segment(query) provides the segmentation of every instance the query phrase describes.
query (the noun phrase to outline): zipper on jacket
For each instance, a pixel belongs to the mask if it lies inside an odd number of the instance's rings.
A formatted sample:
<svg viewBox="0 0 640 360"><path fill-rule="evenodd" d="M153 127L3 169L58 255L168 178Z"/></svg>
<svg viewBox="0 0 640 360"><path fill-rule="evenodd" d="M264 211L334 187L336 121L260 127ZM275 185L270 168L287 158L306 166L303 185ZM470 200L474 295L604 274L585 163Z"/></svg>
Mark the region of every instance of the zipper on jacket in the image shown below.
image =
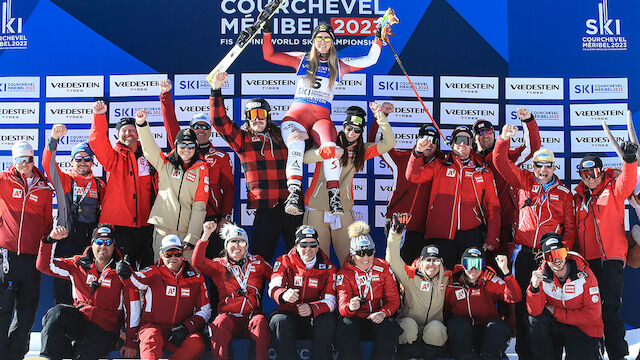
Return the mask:
<svg viewBox="0 0 640 360"><path fill-rule="evenodd" d="M432 282L431 287L431 289L430 300L426 315L425 324L429 323L428 322L430 311L432 305L433 297L434 287Z"/></svg>
<svg viewBox="0 0 640 360"><path fill-rule="evenodd" d="M176 274L175 279L176 277L176 300L174 308L174 311L172 319L172 324L175 324L176 317L179 303L180 295L181 290L179 282L179 274Z"/></svg>
<svg viewBox="0 0 640 360"><path fill-rule="evenodd" d="M599 227L597 223L596 216L596 212L595 214L596 209L594 206L592 209L593 213L593 217L595 234L597 243L599 247L601 257L601 261L607 259L606 253L603 246L600 235ZM585 240L585 247L586 245L586 238ZM586 253L586 247L585 249L585 255Z"/></svg>
<svg viewBox="0 0 640 360"><path fill-rule="evenodd" d="M187 173L187 170L185 170L184 172L183 170L183 175L181 179L179 189L177 198L179 205L179 209L177 221L176 230L177 232L179 229L181 214L182 204L180 198L181 190L184 180L185 177Z"/></svg>
<svg viewBox="0 0 640 360"><path fill-rule="evenodd" d="M466 294L467 303L468 311L472 324L473 327L475 325L475 321L472 314L470 303L470 292L467 291L467 289L464 289L464 290Z"/></svg>

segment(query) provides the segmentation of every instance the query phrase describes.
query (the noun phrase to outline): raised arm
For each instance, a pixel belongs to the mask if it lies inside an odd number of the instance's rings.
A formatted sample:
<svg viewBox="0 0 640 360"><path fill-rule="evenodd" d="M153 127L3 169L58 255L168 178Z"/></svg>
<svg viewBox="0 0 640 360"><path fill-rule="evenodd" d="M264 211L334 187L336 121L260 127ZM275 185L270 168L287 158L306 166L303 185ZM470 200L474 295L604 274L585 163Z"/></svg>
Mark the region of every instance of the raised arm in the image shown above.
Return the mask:
<svg viewBox="0 0 640 360"><path fill-rule="evenodd" d="M536 151L540 149L541 145L541 140L538 125L536 121L530 112L530 111L524 108L517 108L517 115L523 125L523 133L524 143L515 149L509 151L509 158L516 166L520 166L531 158Z"/></svg>
<svg viewBox="0 0 640 360"><path fill-rule="evenodd" d="M57 242L67 237L68 235L66 228L62 226L58 226L53 229L47 238L40 243L38 254L36 261L36 268L43 273L53 276L65 279L70 279L70 272L73 267L72 260L67 261L65 258L55 258L54 255Z"/></svg>
<svg viewBox="0 0 640 360"><path fill-rule="evenodd" d="M381 53L382 46L382 42L380 39L376 38L373 43L368 54L364 56L360 57L350 58L344 58L340 59L340 75L341 79L345 74L352 72L374 65L378 60Z"/></svg>
<svg viewBox="0 0 640 360"><path fill-rule="evenodd" d="M496 141L495 147L493 151L494 163L498 171L509 185L517 189L520 189L525 180L525 170L520 169L509 159L508 155L511 137L517 133L517 128L513 125L505 125L500 136Z"/></svg>
<svg viewBox="0 0 640 360"><path fill-rule="evenodd" d="M292 67L293 69L297 69L305 53L296 52L286 53L275 52L272 41L272 36L271 32L264 32L263 28L263 42L262 46L263 56L266 61L279 65Z"/></svg>
<svg viewBox="0 0 640 360"><path fill-rule="evenodd" d="M203 224L203 232L201 237L198 241L194 249L191 260L193 266L201 273L210 276L215 273L215 269L213 265L213 261L205 257L207 247L209 243L209 238L210 236L216 228L216 223L213 221L208 221Z"/></svg>
<svg viewBox="0 0 640 360"><path fill-rule="evenodd" d="M99 162L104 167L107 172L113 171L117 165L118 160L119 158L117 153L113 148L108 138L108 121L106 116L107 106L103 101L95 101L93 108L93 121L90 131L89 140L91 148Z"/></svg>
<svg viewBox="0 0 640 360"><path fill-rule="evenodd" d="M387 244L385 258L396 275L400 283L404 283L408 280L408 276L404 269L406 265L400 255L400 251L402 239L402 233L404 228L409 220L408 217L404 223L401 221L403 217L407 217L409 214L393 214L392 225L387 240ZM398 229L401 223L402 229Z"/></svg>
<svg viewBox="0 0 640 360"><path fill-rule="evenodd" d="M636 155L638 147L634 143L625 141L621 145L621 149L623 152L623 163L622 172L616 180L614 191L616 198L622 201L631 195L636 185L637 175L637 157Z"/></svg>
<svg viewBox="0 0 640 360"><path fill-rule="evenodd" d="M228 73L217 73L214 79L215 85L211 92L210 103L210 116L212 120L212 125L217 132L229 145L237 154L243 151L243 133L239 126L228 117L224 105L224 100L222 96L221 87L224 82L228 80Z"/></svg>
<svg viewBox="0 0 640 360"><path fill-rule="evenodd" d="M136 112L136 126L138 133L139 139L141 143L144 156L152 165L154 168L159 169L163 166L164 162L162 151L153 138L147 119L147 111L143 109Z"/></svg>
<svg viewBox="0 0 640 360"><path fill-rule="evenodd" d="M382 111L380 105L374 102L370 102L370 107L376 118L375 122L377 123L382 133L382 139L381 139L374 143L366 143L365 160L367 160L388 152L393 149L396 144L396 141L390 124L386 116Z"/></svg>
<svg viewBox="0 0 640 360"><path fill-rule="evenodd" d="M414 183L422 183L430 181L433 179L436 168L437 161L432 161L425 164L424 159L422 154L431 143L428 139L419 139L409 159L405 173L406 179Z"/></svg>
<svg viewBox="0 0 640 360"><path fill-rule="evenodd" d="M175 113L175 108L171 96L172 85L170 80L164 79L159 82L160 94L161 108L165 130L167 134L167 138L171 148L173 148L177 134L180 130L180 126Z"/></svg>

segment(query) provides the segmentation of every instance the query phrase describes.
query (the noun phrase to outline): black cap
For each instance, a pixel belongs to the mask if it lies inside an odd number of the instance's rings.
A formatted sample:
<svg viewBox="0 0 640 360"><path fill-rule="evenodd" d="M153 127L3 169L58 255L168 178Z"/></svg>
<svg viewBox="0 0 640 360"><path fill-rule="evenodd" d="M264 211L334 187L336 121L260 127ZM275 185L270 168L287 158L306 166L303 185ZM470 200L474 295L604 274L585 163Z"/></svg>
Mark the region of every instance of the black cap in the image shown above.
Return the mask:
<svg viewBox="0 0 640 360"><path fill-rule="evenodd" d="M602 169L603 168L603 164L601 158L593 154L588 154L580 161L579 166L579 170L588 170L596 168Z"/></svg>
<svg viewBox="0 0 640 360"><path fill-rule="evenodd" d="M116 125L116 130L119 134L119 131L123 126L128 125L135 125L135 118L129 117L124 117L119 120Z"/></svg>
<svg viewBox="0 0 640 360"><path fill-rule="evenodd" d="M298 244L301 240L308 239L313 239L317 241L318 239L318 234L317 232L312 226L308 225L303 225L297 228L295 235L295 243Z"/></svg>
<svg viewBox="0 0 640 360"><path fill-rule="evenodd" d="M358 106L349 106L346 111L347 116L343 124L344 126L348 125L357 127L364 130L366 123L365 119L367 114L365 110Z"/></svg>
<svg viewBox="0 0 640 360"><path fill-rule="evenodd" d="M465 250L462 254L461 259L468 258L484 258L484 256L483 252L480 248L476 247L470 247Z"/></svg>
<svg viewBox="0 0 640 360"><path fill-rule="evenodd" d="M315 38L316 35L321 32L327 32L334 42L335 40L335 36L333 28L328 24L323 22L317 25L314 29L312 35L311 39Z"/></svg>
<svg viewBox="0 0 640 360"><path fill-rule="evenodd" d="M421 252L421 258L434 257L438 258L442 258L442 257L439 252L439 248L435 245L428 245L424 247L423 248Z"/></svg>
<svg viewBox="0 0 640 360"><path fill-rule="evenodd" d="M418 134L418 138L422 138L426 136L431 137L436 139L436 146L439 142L439 138L440 140L439 134L435 127L429 124L423 124L420 128Z"/></svg>
<svg viewBox="0 0 640 360"><path fill-rule="evenodd" d="M471 129L467 126L457 126L453 131L451 136L452 142L457 135L463 132L468 134L470 138L473 138L473 135Z"/></svg>
<svg viewBox="0 0 640 360"><path fill-rule="evenodd" d="M493 125L488 120L484 119L480 119L475 122L473 126L473 130L475 134L478 134L480 130L489 129L493 130Z"/></svg>
<svg viewBox="0 0 640 360"><path fill-rule="evenodd" d="M185 129L183 129L179 131L176 137L175 142L176 144L185 141L189 141L195 143L197 143L197 138L195 133L196 132L189 128Z"/></svg>
<svg viewBox="0 0 640 360"><path fill-rule="evenodd" d="M550 232L543 235L540 240L542 251L544 253L560 248L564 248L564 244L563 244L561 235L554 232Z"/></svg>
<svg viewBox="0 0 640 360"><path fill-rule="evenodd" d="M114 240L115 240L115 231L113 227L111 225L107 224L99 224L93 231L92 235L92 239L103 238L108 238Z"/></svg>

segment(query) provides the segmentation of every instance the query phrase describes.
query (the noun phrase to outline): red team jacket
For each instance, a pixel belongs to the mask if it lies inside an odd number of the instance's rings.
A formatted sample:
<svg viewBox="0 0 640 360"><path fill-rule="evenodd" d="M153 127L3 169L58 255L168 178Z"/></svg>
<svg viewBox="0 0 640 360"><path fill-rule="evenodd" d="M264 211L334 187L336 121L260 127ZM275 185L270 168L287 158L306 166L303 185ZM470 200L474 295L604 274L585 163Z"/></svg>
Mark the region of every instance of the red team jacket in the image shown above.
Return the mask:
<svg viewBox="0 0 640 360"><path fill-rule="evenodd" d="M388 318L398 310L400 303L400 299L395 277L387 262L378 258L374 258L374 262L368 272L360 269L347 260L345 260L344 265L338 270L336 280L336 287L338 295L338 307L340 315L346 317L353 317L366 318L371 314L382 310ZM359 296L367 301L358 308L354 313L348 308L351 298ZM368 281L370 287L366 286Z"/></svg>
<svg viewBox="0 0 640 360"><path fill-rule="evenodd" d="M37 167L33 167L34 181L31 187L27 187L27 182L16 170L14 164L8 170L0 173L0 247L19 254L23 253L35 255L38 251L40 241L48 236L53 224L52 211L52 192L43 173Z"/></svg>
<svg viewBox="0 0 640 360"><path fill-rule="evenodd" d="M578 237L575 250L587 260L598 259L619 259L626 261L628 247L624 224L625 210L625 201L632 193L636 184L637 162L631 163L623 162L622 172L617 178L613 169L604 169L604 177L602 181L591 193L588 200L586 195L587 189L582 181L575 189L575 206Z"/></svg>
<svg viewBox="0 0 640 360"><path fill-rule="evenodd" d="M292 304L282 301L280 297L283 293L289 289L299 289L299 299L297 304L309 304L313 312L313 318L323 313L332 312L336 306L336 292L335 285L336 269L322 250L318 250L316 263L313 268L307 269L304 263L298 254L295 247L288 253L278 258L275 263L269 286L269 294L278 304L277 311L289 312L297 315L297 308L296 304Z"/></svg>
<svg viewBox="0 0 640 360"><path fill-rule="evenodd" d="M153 189L153 177L150 164L143 156L136 159L135 154L118 141L113 148L107 136L108 128L108 122L105 114L95 114L89 135L90 145L96 157L107 173L107 183L105 197L108 201L103 202L100 223L109 223L113 225L132 227L139 227L147 225L152 203Z"/></svg>
<svg viewBox="0 0 640 360"><path fill-rule="evenodd" d="M211 180L210 196L207 204L207 217L223 217L231 214L234 206L235 196L235 190L233 169L231 157L226 152L216 149L210 141L208 152L202 157L207 163L209 167L209 177ZM173 148L177 134L180 130L180 126L176 117L174 105L172 101L170 92L165 92L160 95L161 105L165 129L170 147Z"/></svg>
<svg viewBox="0 0 640 360"><path fill-rule="evenodd" d="M248 267L249 269L245 296L241 296L238 290L242 288L234 276L231 267L236 265L230 264L227 260L226 256L217 258L210 260L205 257L206 249L208 242L199 241L196 246L192 256L192 260L195 268L203 274L211 277L218 291L219 296L218 313L225 313L240 317L246 317L252 315L261 313L261 297L260 293L265 283L269 281L272 273L272 268L260 255L248 255L246 262L239 272L241 279L247 272Z"/></svg>
<svg viewBox="0 0 640 360"><path fill-rule="evenodd" d="M158 264L145 268L138 272L134 272L130 278L122 281L130 288L137 290L145 291L144 304L144 310L142 314L141 324L151 323L170 328L184 324L191 333L201 330L211 317L211 307L205 286L203 277L192 269L187 261L176 275L163 264Z"/></svg>
<svg viewBox="0 0 640 360"><path fill-rule="evenodd" d="M471 287L467 285L463 285L459 280L464 271L461 265L456 265L445 295L445 310L450 316L459 317L464 317L470 319L473 325L484 325L493 319L500 318L497 308L498 302L517 303L522 299L522 293L518 284L513 274L510 274L503 279L496 275L495 271L490 268L485 268L476 285Z"/></svg>
<svg viewBox="0 0 640 360"><path fill-rule="evenodd" d="M470 230L479 226L486 220L487 232L485 243L497 249L499 245L500 221L500 210L493 175L485 166L476 167L472 159L468 165L463 165L458 157L450 153L444 159L425 164L422 159L414 155L410 157L406 172L407 179L416 183L432 182L426 226L425 238L455 239L456 230Z"/></svg>
<svg viewBox="0 0 640 360"><path fill-rule="evenodd" d="M98 325L107 332L118 332L125 319L126 346L138 348L135 344L140 317L140 303L138 291L129 289L124 286L116 272L116 263L120 258L117 249L110 264L104 268L102 273L98 273L95 266L91 246L87 247L82 255L78 255L68 258L54 258L55 244L41 243L36 264L37 269L46 274L64 279L71 280L73 285L74 304L82 314L85 319ZM93 281L98 281L99 286L94 292L90 286Z"/></svg>
<svg viewBox="0 0 640 360"><path fill-rule="evenodd" d="M570 276L562 286L544 260L540 267L544 272L544 278L541 283L542 287L534 291L530 285L527 290L527 295L526 303L528 312L533 316L539 316L544 310L546 304L554 306L553 316L558 322L575 326L589 336L594 337L602 337L604 329L601 311L601 303L597 279L592 272L584 258L574 252L568 252L567 263L572 264Z"/></svg>
<svg viewBox="0 0 640 360"><path fill-rule="evenodd" d="M555 183L544 191L543 186L539 184L534 175L531 171L517 168L507 157L510 142L499 138L496 142L494 153L495 160L498 169L504 178L518 193L519 218L514 220L513 226L516 231L514 243L534 248L540 248L539 240L545 233L554 232L561 234L566 248L571 249L575 241L576 229L572 195L570 190L561 183L558 177L554 175Z"/></svg>

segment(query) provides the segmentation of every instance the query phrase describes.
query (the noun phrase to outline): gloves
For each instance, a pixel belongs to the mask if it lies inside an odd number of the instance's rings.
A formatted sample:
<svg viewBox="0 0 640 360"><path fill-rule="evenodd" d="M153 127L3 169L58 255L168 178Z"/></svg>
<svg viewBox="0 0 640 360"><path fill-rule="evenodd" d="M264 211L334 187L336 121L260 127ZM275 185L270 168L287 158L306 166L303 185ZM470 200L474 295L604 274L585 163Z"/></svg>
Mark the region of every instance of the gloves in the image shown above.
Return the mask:
<svg viewBox="0 0 640 360"><path fill-rule="evenodd" d="M272 33L273 29L273 25L271 20L270 19L266 21L265 22L262 29L263 33Z"/></svg>
<svg viewBox="0 0 640 360"><path fill-rule="evenodd" d="M394 232L398 234L402 234L411 216L410 214L406 213L394 213L392 217L392 228Z"/></svg>
<svg viewBox="0 0 640 360"><path fill-rule="evenodd" d="M638 147L639 146L634 143L625 141L623 141L620 147L623 153L623 158L622 158L625 162L630 163L635 162L637 158L637 153Z"/></svg>
<svg viewBox="0 0 640 360"><path fill-rule="evenodd" d="M189 332L188 328L184 325L179 325L179 326L172 328L169 333L167 341L177 347L180 346L189 334Z"/></svg>
<svg viewBox="0 0 640 360"><path fill-rule="evenodd" d="M382 24L379 23L376 28L375 34L375 38L378 39L382 39L382 31L383 27Z"/></svg>
<svg viewBox="0 0 640 360"><path fill-rule="evenodd" d="M132 274L132 270L129 261L129 255L125 255L123 260L117 263L116 270L117 273L121 278L126 280L126 279L130 278Z"/></svg>

